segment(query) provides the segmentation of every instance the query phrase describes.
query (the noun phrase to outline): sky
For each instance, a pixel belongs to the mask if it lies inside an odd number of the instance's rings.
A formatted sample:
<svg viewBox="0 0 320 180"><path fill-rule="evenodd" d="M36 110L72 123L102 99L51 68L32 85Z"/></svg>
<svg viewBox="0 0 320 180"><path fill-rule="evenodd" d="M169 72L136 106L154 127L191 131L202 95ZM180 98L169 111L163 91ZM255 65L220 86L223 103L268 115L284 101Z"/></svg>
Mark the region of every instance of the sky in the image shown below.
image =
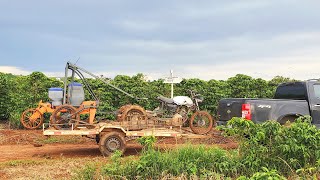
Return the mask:
<svg viewBox="0 0 320 180"><path fill-rule="evenodd" d="M134 75L138 73L143 73L151 79L166 78L172 68L174 75L184 78L217 79L226 79L237 74L244 74L257 78L270 79L278 75L302 80L314 78L320 78L320 0L223 0L203 0L199 1L183 0L113 0L70 0L66 1L52 0L30 0L26 1L8 0L0 0L0 72L27 75L34 71L40 71L49 76L63 77L65 63L70 61L96 74L111 77L118 75Z"/></svg>

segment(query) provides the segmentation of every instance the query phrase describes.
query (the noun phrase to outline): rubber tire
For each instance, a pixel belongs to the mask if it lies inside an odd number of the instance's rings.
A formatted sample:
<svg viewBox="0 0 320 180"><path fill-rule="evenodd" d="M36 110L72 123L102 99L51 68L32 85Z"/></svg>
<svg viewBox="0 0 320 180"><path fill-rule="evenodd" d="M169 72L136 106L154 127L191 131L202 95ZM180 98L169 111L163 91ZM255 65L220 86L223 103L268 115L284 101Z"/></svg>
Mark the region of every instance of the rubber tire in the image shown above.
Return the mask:
<svg viewBox="0 0 320 180"><path fill-rule="evenodd" d="M30 108L30 109L25 110L22 114L20 121L23 126L27 129L36 129L40 127L41 126L42 126L44 119L43 114L40 114L42 113L38 110L34 108ZM24 119L25 114L30 111L37 111L40 115L40 121L38 125L33 127L27 126L27 124L25 124Z"/></svg>
<svg viewBox="0 0 320 180"><path fill-rule="evenodd" d="M110 151L105 145L107 141L111 138L116 138L120 143L120 147L116 150L122 151L120 152L124 153L126 149L126 142L124 138L124 134L119 132L109 132L103 135L102 136L99 142L99 149L103 156L110 156L111 154L115 152L116 151Z"/></svg>
<svg viewBox="0 0 320 180"><path fill-rule="evenodd" d="M206 111L197 111L193 114L192 115L190 119L190 123L189 125L192 131L196 134L206 134L212 130L213 127L214 126L212 125L216 123L213 123L213 119L211 115ZM195 117L199 114L203 115L207 117L209 121L209 125L207 129L206 130L202 132L199 132L195 129L197 128L193 126L193 122L195 119Z"/></svg>
<svg viewBox="0 0 320 180"><path fill-rule="evenodd" d="M58 113L63 109L66 108L71 109L74 114L77 110L76 108L70 105L61 105L63 106L59 106L57 109L56 108L53 112L50 118L50 122L51 124L55 124L55 121L56 123L58 117ZM73 126L74 129L78 126L80 118L80 115L78 114L76 114L76 118L74 118L78 121L75 122L74 128ZM61 129L66 129L64 128L63 128L58 125L53 125L54 128L58 130Z"/></svg>
<svg viewBox="0 0 320 180"><path fill-rule="evenodd" d="M300 117L296 116L289 115L291 116L287 116L283 117L280 121L277 121L282 125L286 125L288 120L289 121L290 121L289 125L290 124L294 122L295 122L296 119Z"/></svg>

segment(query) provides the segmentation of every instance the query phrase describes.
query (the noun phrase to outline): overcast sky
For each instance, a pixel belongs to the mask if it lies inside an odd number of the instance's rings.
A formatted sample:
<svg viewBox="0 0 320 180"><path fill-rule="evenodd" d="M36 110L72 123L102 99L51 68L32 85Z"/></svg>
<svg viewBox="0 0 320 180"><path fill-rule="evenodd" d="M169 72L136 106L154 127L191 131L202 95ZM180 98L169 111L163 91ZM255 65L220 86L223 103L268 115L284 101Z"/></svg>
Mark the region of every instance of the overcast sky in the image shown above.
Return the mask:
<svg viewBox="0 0 320 180"><path fill-rule="evenodd" d="M62 76L65 64L69 60L75 62L80 58L77 64L97 74L102 74L108 77L113 77L118 74L133 75L137 73L142 73L154 79L166 77L173 68L175 75L185 78L218 79L226 79L239 73L261 78L268 79L278 75L299 79L320 78L320 0L236 0L203 0L199 1L179 0L126 0L102 1L74 0L60 1L56 0L34 1L0 0L0 72L10 72L16 74L28 74L33 71L40 71L52 76Z"/></svg>

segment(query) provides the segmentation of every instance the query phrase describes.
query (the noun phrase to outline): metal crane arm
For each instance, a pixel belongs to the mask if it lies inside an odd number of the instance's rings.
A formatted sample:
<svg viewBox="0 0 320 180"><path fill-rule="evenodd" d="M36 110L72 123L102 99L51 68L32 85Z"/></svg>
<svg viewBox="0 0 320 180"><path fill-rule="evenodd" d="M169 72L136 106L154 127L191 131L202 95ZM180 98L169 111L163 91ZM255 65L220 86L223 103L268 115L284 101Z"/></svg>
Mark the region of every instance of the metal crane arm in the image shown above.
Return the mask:
<svg viewBox="0 0 320 180"><path fill-rule="evenodd" d="M66 94L67 84L68 70L71 70L72 72L72 82L74 79L74 75L77 74L82 80L84 82L90 93L95 99L95 100L99 100L98 99L85 79L84 75L81 73L83 72L103 82L117 90L132 98L139 100L144 99L148 99L146 98L139 98L121 89L116 86L111 84L108 80L103 79L103 78L96 75L76 65L71 63L72 62L67 62L65 70L64 89L64 94ZM64 96L63 104L64 103L65 105L66 101L66 96Z"/></svg>

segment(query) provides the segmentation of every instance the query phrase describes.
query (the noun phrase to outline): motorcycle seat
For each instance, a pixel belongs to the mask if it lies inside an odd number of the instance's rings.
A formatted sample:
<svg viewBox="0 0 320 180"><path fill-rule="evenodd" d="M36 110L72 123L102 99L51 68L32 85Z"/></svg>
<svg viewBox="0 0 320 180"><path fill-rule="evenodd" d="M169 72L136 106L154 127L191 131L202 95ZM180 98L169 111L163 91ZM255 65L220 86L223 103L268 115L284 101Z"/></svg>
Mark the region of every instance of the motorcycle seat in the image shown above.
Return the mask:
<svg viewBox="0 0 320 180"><path fill-rule="evenodd" d="M156 98L163 102L170 104L174 104L174 100L170 98L167 98L163 96L159 96Z"/></svg>

